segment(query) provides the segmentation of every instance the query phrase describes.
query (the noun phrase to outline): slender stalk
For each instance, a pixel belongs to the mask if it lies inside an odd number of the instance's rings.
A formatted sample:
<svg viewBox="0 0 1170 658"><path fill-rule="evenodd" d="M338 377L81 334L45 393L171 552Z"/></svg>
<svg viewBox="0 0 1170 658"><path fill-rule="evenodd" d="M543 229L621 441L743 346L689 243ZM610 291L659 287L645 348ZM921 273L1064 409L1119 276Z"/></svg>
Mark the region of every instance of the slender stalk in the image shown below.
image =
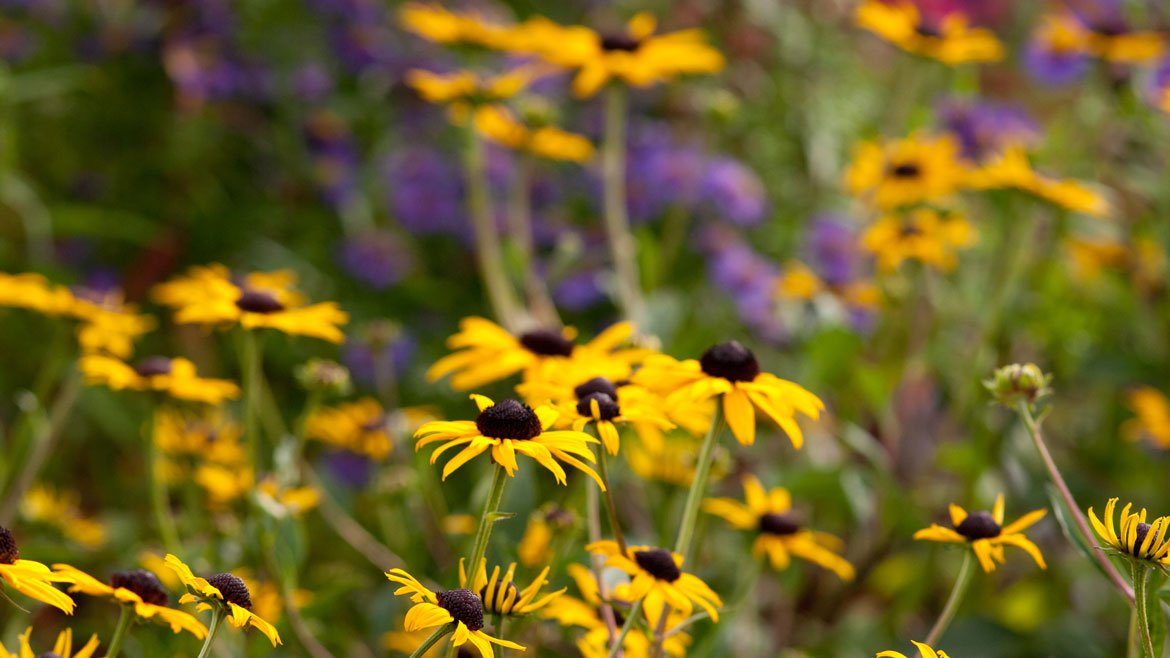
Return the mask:
<svg viewBox="0 0 1170 658"><path fill-rule="evenodd" d="M502 639L506 636L504 634L507 617L497 613L493 615L494 623L493 627L495 631L496 636ZM502 646L498 648L501 655L508 649Z"/></svg>
<svg viewBox="0 0 1170 658"><path fill-rule="evenodd" d="M674 550L682 555L686 564L690 562L693 550L693 537L713 458L714 450L724 423L722 411L723 401L721 395L716 401L715 410L710 427L700 450L693 481L689 490Z"/></svg>
<svg viewBox="0 0 1170 658"><path fill-rule="evenodd" d="M560 326L561 322L544 279L538 275L534 268L535 258L535 245L532 225L531 184L532 158L527 152L517 151L508 200L509 231L520 261L521 273L529 309L542 325L548 327Z"/></svg>
<svg viewBox="0 0 1170 658"><path fill-rule="evenodd" d="M121 649L124 640L134 620L135 615L132 605L124 603L121 607L121 612L113 635L109 643L105 658L116 658Z"/></svg>
<svg viewBox="0 0 1170 658"><path fill-rule="evenodd" d="M598 470L600 478L605 485L604 497L605 497L607 513L612 533L623 555L626 553L626 543L620 524L617 509L613 495L611 481L608 474L608 464L607 451L604 445L598 444L596 449L598 454Z"/></svg>
<svg viewBox="0 0 1170 658"><path fill-rule="evenodd" d="M259 419L262 369L262 358L258 337L251 331L242 329L241 348L241 367L243 390L244 437L248 448L253 470L258 478L263 466L258 423Z"/></svg>
<svg viewBox="0 0 1170 658"><path fill-rule="evenodd" d="M622 651L623 644L626 637L638 620L641 615L643 604L643 599L638 599L631 608L628 613L625 622L611 645L607 658L616 658Z"/></svg>
<svg viewBox="0 0 1170 658"><path fill-rule="evenodd" d="M598 596L601 601L600 610L600 615L606 626L608 634L608 641L612 644L619 633L613 608L608 602L608 596L602 575L604 567L604 558L600 555L595 553L590 555L590 567L598 586ZM586 483L588 532L590 543L600 541L602 537L600 515L600 488Z"/></svg>
<svg viewBox="0 0 1170 658"><path fill-rule="evenodd" d="M314 488L321 492L319 508L322 517L341 538L376 567L383 570L396 567L403 567L405 563L402 558L380 542L359 523L347 514L343 508L330 496L321 479L308 464L304 464L303 468L309 482Z"/></svg>
<svg viewBox="0 0 1170 658"><path fill-rule="evenodd" d="M942 612L931 629L923 643L930 645L936 644L953 619L964 596L970 584L974 571L975 561L972 556L972 551L967 551L954 585Z"/></svg>
<svg viewBox="0 0 1170 658"><path fill-rule="evenodd" d="M207 658L211 650L213 641L221 625L222 617L221 611L218 607L213 609L212 616L208 632L197 658Z"/></svg>
<svg viewBox="0 0 1170 658"><path fill-rule="evenodd" d="M1077 504L1045 444L1039 425L1032 413L1030 406L1025 401L1019 401L1016 408L1048 472L1049 476L1067 507L1087 547L1093 547L1095 543L1086 518L1081 508ZM1098 548L1093 553L1104 572L1122 594L1132 602L1135 600L1135 592L1127 583L1104 552Z"/></svg>
<svg viewBox="0 0 1170 658"><path fill-rule="evenodd" d="M456 622L449 622L437 628L412 654L410 658L420 658L426 654L433 646L454 630L456 626Z"/></svg>
<svg viewBox="0 0 1170 658"><path fill-rule="evenodd" d="M1136 606L1131 606L1131 613L1127 639L1126 652L1126 658L1141 658L1141 653L1140 642L1138 638L1138 610Z"/></svg>
<svg viewBox="0 0 1170 658"><path fill-rule="evenodd" d="M605 103L605 129L602 158L602 168L604 204L604 222L616 276L615 290L618 303L625 317L641 329L645 319L645 303L642 295L635 242L630 226L627 209L626 178L626 148L627 90L623 87L614 83L607 89Z"/></svg>
<svg viewBox="0 0 1170 658"><path fill-rule="evenodd" d="M506 470L501 465L496 464L493 478L483 513L480 520L470 557L467 563L468 573L475 573L478 569L480 562L485 556L492 528L496 520L495 516L499 509L503 496L505 485L508 478Z"/></svg>
<svg viewBox="0 0 1170 658"><path fill-rule="evenodd" d="M1136 614L1141 647L1145 658L1159 658L1161 654L1156 651L1150 629L1147 604L1147 586L1149 578L1149 570L1146 566L1131 560L1135 596L1134 607Z"/></svg>
<svg viewBox="0 0 1170 658"><path fill-rule="evenodd" d="M145 439L150 503L163 544L169 553L182 554L181 545L174 517L171 513L167 489L161 473L161 462L156 442L158 408L151 411L150 421L147 427Z"/></svg>
<svg viewBox="0 0 1170 658"><path fill-rule="evenodd" d="M515 297L515 293L505 271L502 252L492 213L484 145L474 126L474 122L469 120L467 128L467 144L465 150L465 166L468 212L473 228L475 249L480 273L494 314L499 322L511 330L515 330L521 318L521 309Z"/></svg>

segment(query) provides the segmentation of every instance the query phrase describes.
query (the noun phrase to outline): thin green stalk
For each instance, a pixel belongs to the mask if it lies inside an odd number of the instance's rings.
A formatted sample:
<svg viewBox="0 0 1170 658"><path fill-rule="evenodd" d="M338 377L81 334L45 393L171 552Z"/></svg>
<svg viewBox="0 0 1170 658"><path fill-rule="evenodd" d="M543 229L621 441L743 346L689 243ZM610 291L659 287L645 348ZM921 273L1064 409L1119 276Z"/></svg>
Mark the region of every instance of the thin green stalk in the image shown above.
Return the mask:
<svg viewBox="0 0 1170 658"><path fill-rule="evenodd" d="M437 628L412 654L410 658L420 658L426 654L432 647L447 635L454 631L456 624L455 622L449 622Z"/></svg>
<svg viewBox="0 0 1170 658"><path fill-rule="evenodd" d="M496 612L493 616L495 635L499 638L504 639L504 633L507 617ZM506 651L505 647L501 646L498 651L502 654Z"/></svg>
<svg viewBox="0 0 1170 658"><path fill-rule="evenodd" d="M607 451L602 444L597 445L599 475L605 486L604 496L606 503L607 515L609 520L611 531L623 555L626 551L626 545L624 534L621 529L616 505L612 493L612 485L609 477Z"/></svg>
<svg viewBox="0 0 1170 658"><path fill-rule="evenodd" d="M590 557L590 565L594 578L598 584L598 595L601 601L600 610L600 615L607 628L609 642L613 643L618 633L613 607L607 602L608 596L602 575L604 567L604 557L594 552ZM591 544L601 540L600 501L600 488L586 483L588 535Z"/></svg>
<svg viewBox="0 0 1170 658"><path fill-rule="evenodd" d="M560 326L561 322L545 281L535 270L535 245L532 225L531 184L532 156L522 151L516 153L515 164L508 199L508 211L509 231L519 259L520 279L523 283L529 309L542 325L548 327Z"/></svg>
<svg viewBox="0 0 1170 658"><path fill-rule="evenodd" d="M1140 658L1141 651L1140 644L1138 637L1138 611L1136 605L1131 607L1131 613L1127 639L1126 652L1126 658Z"/></svg>
<svg viewBox="0 0 1170 658"><path fill-rule="evenodd" d="M949 597L942 612L931 629L923 643L929 645L935 645L952 621L965 594L968 589L974 573L975 562L972 551L968 550L965 554L964 560Z"/></svg>
<svg viewBox="0 0 1170 658"><path fill-rule="evenodd" d="M636 601L627 614L625 622L611 645L607 658L615 658L621 653L624 640L630 631L640 618L643 606L643 599Z"/></svg>
<svg viewBox="0 0 1170 658"><path fill-rule="evenodd" d="M484 145L472 121L468 120L467 145L465 149L465 170L467 189L468 212L472 223L478 266L494 314L499 322L514 331L521 318L521 309L506 273L499 238L492 215Z"/></svg>
<svg viewBox="0 0 1170 658"><path fill-rule="evenodd" d="M262 356L258 338L254 332L242 328L241 349L241 367L243 391L244 438L249 450L252 468L257 475L263 470L258 421L259 422L262 368Z"/></svg>
<svg viewBox="0 0 1170 658"><path fill-rule="evenodd" d="M1149 568L1135 560L1131 560L1135 596L1134 607L1137 617L1137 623L1142 650L1145 658L1160 658L1160 653L1156 652L1150 629L1150 622L1148 617L1147 598L1147 586L1149 578Z"/></svg>
<svg viewBox="0 0 1170 658"><path fill-rule="evenodd" d="M484 510L479 523L473 546L467 565L468 573L475 573L478 569L479 563L485 556L492 528L497 519L495 517L501 504L508 475L503 466L496 464L493 478Z"/></svg>
<svg viewBox="0 0 1170 658"><path fill-rule="evenodd" d="M116 658L121 649L124 640L134 620L135 614L131 605L124 603L121 607L121 612L113 635L109 643L105 658Z"/></svg>
<svg viewBox="0 0 1170 658"><path fill-rule="evenodd" d="M161 462L156 442L158 408L152 410L145 437L149 492L150 503L163 544L169 553L176 554L182 553L174 515L171 514L167 489L161 473Z"/></svg>
<svg viewBox="0 0 1170 658"><path fill-rule="evenodd" d="M222 617L221 611L218 607L213 609L211 621L209 625L208 632L197 658L206 658L210 653L213 641L221 625Z"/></svg>
<svg viewBox="0 0 1170 658"><path fill-rule="evenodd" d="M627 89L614 83L606 90L605 109L605 121L602 163L604 206L604 223L616 277L615 289L618 303L626 318L642 330L645 319L645 304L642 294L637 258L636 243L631 230L627 211L626 176L626 153Z"/></svg>
<svg viewBox="0 0 1170 658"><path fill-rule="evenodd" d="M693 536L711 467L715 448L724 423L722 414L723 400L721 395L716 401L715 410L710 427L700 450L693 480L689 490L674 550L683 556L685 564L690 562L693 550Z"/></svg>

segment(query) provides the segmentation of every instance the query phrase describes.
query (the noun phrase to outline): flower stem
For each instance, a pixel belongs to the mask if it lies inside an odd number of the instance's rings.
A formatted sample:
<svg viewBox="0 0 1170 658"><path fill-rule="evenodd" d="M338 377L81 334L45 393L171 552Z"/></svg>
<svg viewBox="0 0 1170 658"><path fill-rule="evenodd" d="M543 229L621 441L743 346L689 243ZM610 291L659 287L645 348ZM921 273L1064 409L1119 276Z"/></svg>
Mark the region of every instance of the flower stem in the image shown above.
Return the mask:
<svg viewBox="0 0 1170 658"><path fill-rule="evenodd" d="M974 571L974 561L972 557L973 551L967 551L952 590L943 610L924 641L925 644L932 645L936 644L953 619L964 596L970 584Z"/></svg>
<svg viewBox="0 0 1170 658"><path fill-rule="evenodd" d="M437 628L412 654L410 658L420 658L428 652L432 647L455 629L456 622L449 622Z"/></svg>
<svg viewBox="0 0 1170 658"><path fill-rule="evenodd" d="M508 478L507 473L503 466L496 464L493 478L483 513L480 520L473 546L467 565L468 573L473 574L477 572L481 561L485 556L492 528L497 519L495 518L502 501L505 485Z"/></svg>
<svg viewBox="0 0 1170 658"><path fill-rule="evenodd" d="M245 329L242 334L241 343L241 366L243 393L244 436L248 447L253 471L258 476L262 469L258 419L259 421L262 368L262 356L258 338L253 332Z"/></svg>
<svg viewBox="0 0 1170 658"><path fill-rule="evenodd" d="M156 436L159 410L156 408L152 410L145 438L150 503L163 544L169 553L181 554L181 546L174 517L171 513L167 489L161 473L161 462L156 441Z"/></svg>
<svg viewBox="0 0 1170 658"><path fill-rule="evenodd" d="M467 128L467 144L465 150L465 166L468 212L473 228L475 249L480 272L494 315L508 329L515 330L520 319L520 308L505 270L502 252L492 213L484 145L474 126L474 121L469 118Z"/></svg>
<svg viewBox="0 0 1170 658"><path fill-rule="evenodd" d="M604 568L604 558L600 555L595 553L590 555L590 565L594 578L598 584L598 595L600 599L600 615L607 629L609 642L613 643L618 633L618 629L613 608L607 600L608 594L602 576L602 572ZM600 501L600 488L592 486L590 482L586 484L588 527L590 544L601 540ZM618 656L622 655L619 649Z"/></svg>
<svg viewBox="0 0 1170 658"><path fill-rule="evenodd" d="M605 130L602 156L604 207L604 222L616 276L615 290L618 303L626 318L641 330L645 319L645 305L640 285L635 241L631 231L627 212L626 177L626 135L627 93L624 87L614 84L606 91L605 110Z"/></svg>
<svg viewBox="0 0 1170 658"><path fill-rule="evenodd" d="M643 604L643 599L639 599L633 605L627 614L625 622L611 645L607 658L615 658L621 653L624 641L629 632L637 622L641 615Z"/></svg>
<svg viewBox="0 0 1170 658"><path fill-rule="evenodd" d="M605 485L604 495L606 503L607 515L609 520L611 531L623 555L626 551L626 545L624 534L621 529L616 504L612 492L612 487L608 472L608 460L606 448L598 443L597 449L598 457L598 470L600 478Z"/></svg>
<svg viewBox="0 0 1170 658"><path fill-rule="evenodd" d="M208 632L203 645L197 658L206 658L210 653L213 641L220 627L222 619L222 614L219 608L215 608L212 612L212 616Z"/></svg>
<svg viewBox="0 0 1170 658"><path fill-rule="evenodd" d="M715 410L710 427L700 450L693 480L689 490L674 550L683 556L684 563L690 563L693 547L693 537L713 458L714 449L724 424L722 410L723 401L721 395L716 401Z"/></svg>
<svg viewBox="0 0 1170 658"><path fill-rule="evenodd" d="M1021 401L1016 404L1016 409L1025 425L1032 440L1052 480L1071 515L1086 546L1093 547L1095 543L1086 518L1082 510L1077 504L1047 448L1040 430L1039 424L1033 415L1030 407L1027 402ZM1103 551L1096 549L1093 553L1104 572L1122 594L1132 602L1135 600L1135 592L1125 581L1114 565Z"/></svg>
<svg viewBox="0 0 1170 658"><path fill-rule="evenodd" d="M516 249L521 270L521 276L529 309L543 327L556 327L562 325L544 278L538 275L534 268L535 258L535 248L532 224L531 185L532 157L519 150L516 154L513 175L508 197L508 220L512 243Z"/></svg>
<svg viewBox="0 0 1170 658"><path fill-rule="evenodd" d="M134 619L134 613L131 604L123 604L121 607L121 612L113 635L109 643L105 658L116 658L120 650L124 640Z"/></svg>
<svg viewBox="0 0 1170 658"><path fill-rule="evenodd" d="M1153 639L1151 634L1147 603L1147 586L1149 578L1149 568L1135 560L1131 560L1135 599L1134 603L1137 619L1137 625L1144 658L1160 658L1160 653L1156 652Z"/></svg>

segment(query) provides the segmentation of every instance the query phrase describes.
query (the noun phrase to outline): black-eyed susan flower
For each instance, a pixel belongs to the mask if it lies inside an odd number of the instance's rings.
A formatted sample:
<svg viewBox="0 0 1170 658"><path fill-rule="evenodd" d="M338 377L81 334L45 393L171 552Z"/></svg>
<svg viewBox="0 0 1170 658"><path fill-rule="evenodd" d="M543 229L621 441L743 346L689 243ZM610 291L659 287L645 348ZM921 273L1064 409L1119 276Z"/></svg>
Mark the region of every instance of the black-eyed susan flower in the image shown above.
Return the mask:
<svg viewBox="0 0 1170 658"><path fill-rule="evenodd" d="M473 116L473 122L478 132L491 142L505 146L513 150L527 152L544 159L582 163L589 161L594 156L594 147L586 137L549 125L530 125L516 117L505 105L491 104L477 108Z"/></svg>
<svg viewBox="0 0 1170 658"><path fill-rule="evenodd" d="M1029 193L1048 202L1072 211L1103 218L1110 213L1110 206L1106 198L1085 183L1074 180L1057 178L1042 174L1033 169L1024 150L1014 146L989 159L967 173L964 185L976 190L1005 189L1015 189Z"/></svg>
<svg viewBox="0 0 1170 658"><path fill-rule="evenodd" d="M220 573L205 579L194 575L190 568L176 556L168 554L165 559L168 566L173 570L187 590L179 603L197 602L197 611L212 610L216 620L222 615L230 624L238 628L254 627L267 637L274 647L282 643L278 633L274 626L251 611L253 606L249 589L242 579L230 573Z"/></svg>
<svg viewBox="0 0 1170 658"><path fill-rule="evenodd" d="M443 442L431 455L431 464L449 449L462 446L461 450L445 464L442 474L443 480L464 464L490 449L492 461L501 465L512 478L518 468L517 453L530 457L553 474L559 483L567 484L566 474L560 463L565 463L587 474L605 489L597 473L582 461L595 462L595 457L589 445L598 441L584 432L569 430L550 430L559 415L551 406L542 406L535 409L515 400L503 400L498 403L484 396L472 394L480 411L475 421L430 421L415 431L416 450L433 443Z"/></svg>
<svg viewBox="0 0 1170 658"><path fill-rule="evenodd" d="M237 276L221 264L193 267L185 274L155 287L152 295L156 302L174 309L176 323L223 327L240 326L247 330L272 329L289 335L313 337L335 343L343 343L344 335L340 327L348 322L348 316L335 302L307 303L303 294L296 290L296 276L292 271L255 272Z"/></svg>
<svg viewBox="0 0 1170 658"><path fill-rule="evenodd" d="M72 629L67 629L60 631L51 651L46 653L38 654L33 650L30 642L32 627L28 627L20 637L20 651L10 652L0 644L0 658L32 658L37 655L41 658L92 658L99 647L100 643L95 633L85 645L78 649L74 650Z"/></svg>
<svg viewBox="0 0 1170 658"><path fill-rule="evenodd" d="M57 564L53 567L55 572L71 579L70 592L111 599L121 605L130 607L138 618L157 621L170 626L175 634L186 631L202 640L207 634L207 628L193 616L185 612L168 607L169 596L158 577L152 572L140 569L113 573L107 584L80 570L65 564Z"/></svg>
<svg viewBox="0 0 1170 658"><path fill-rule="evenodd" d="M1127 503L1120 512L1119 524L1115 525L1114 514L1118 498L1112 498L1107 501L1102 521L1096 516L1091 506L1088 511L1090 521L1095 532L1116 553L1128 558L1152 563L1164 567L1170 565L1170 537L1167 537L1167 531L1170 526L1170 517L1158 517L1147 523L1147 510L1143 508L1135 513L1131 511L1132 503Z"/></svg>
<svg viewBox="0 0 1170 658"><path fill-rule="evenodd" d="M544 586L549 582L547 577L551 567L545 566L525 589L519 589L515 582L516 563L512 563L502 573L499 565L494 566L489 577L486 559L480 561L480 565L473 578L469 581L462 558L459 567L459 586L477 593L483 604L485 613L507 616L519 616L532 613L542 608L565 592L565 588L544 594L537 598Z"/></svg>
<svg viewBox="0 0 1170 658"><path fill-rule="evenodd" d="M665 355L649 356L633 378L634 383L654 390L667 391L667 406L672 407L678 404L698 404L721 394L723 414L735 437L742 445L754 444L756 432L755 413L757 409L774 421L788 436L798 450L803 442L803 434L796 420L798 413L816 420L824 408L823 402L813 394L797 384L761 371L759 363L753 352L735 340L710 347L698 360L679 361Z"/></svg>
<svg viewBox="0 0 1170 658"><path fill-rule="evenodd" d="M845 186L850 193L881 209L886 209L944 199L958 191L963 183L966 169L960 157L960 144L953 135L929 135L917 133L903 139L863 141L856 148L852 160L845 174Z"/></svg>
<svg viewBox="0 0 1170 658"><path fill-rule="evenodd" d="M929 21L910 0L897 0L890 2L879 0L865 0L856 10L855 18L859 26L910 53L932 58L952 66L969 62L993 62L1002 59L1004 54L1003 45L990 30L970 26L967 17L960 12L952 11L939 21Z"/></svg>
<svg viewBox="0 0 1170 658"><path fill-rule="evenodd" d="M1046 510L1035 510L1024 515L1014 522L1004 526L1004 497L1000 493L991 512L979 511L969 513L959 506L952 503L949 508L952 529L935 524L914 534L914 539L948 543L969 544L984 571L991 572L995 570L996 564L1004 562L1004 546L1015 546L1027 552L1041 569L1047 568L1039 548L1022 533L1045 516Z"/></svg>
<svg viewBox="0 0 1170 658"><path fill-rule="evenodd" d="M22 273L12 274L0 272L0 307L18 308L37 312L50 317L68 316L72 315L78 301L68 287L51 283L42 275L34 273Z"/></svg>
<svg viewBox="0 0 1170 658"><path fill-rule="evenodd" d="M138 314L136 307L124 303L119 291L100 295L84 292L77 294L72 315L82 321L77 331L78 343L84 353L106 353L119 358L129 358L134 350L134 341L155 328L156 322L153 317Z"/></svg>
<svg viewBox="0 0 1170 658"><path fill-rule="evenodd" d="M490 320L478 317L461 319L459 332L449 337L446 344L453 352L435 362L427 372L427 378L433 382L451 374L451 386L458 391L470 390L521 373L526 381L537 378L541 369L554 369L587 366L592 372L581 381L593 376L604 376L613 381L627 378L635 365L645 356L647 350L626 346L633 332L633 325L625 322L613 324L587 343L575 344L576 331L570 327L560 330L540 329L528 331L515 336Z"/></svg>
<svg viewBox="0 0 1170 658"><path fill-rule="evenodd" d="M163 473L168 482L177 482L191 469L205 463L210 463L243 468L247 461L246 451L241 439L242 433L240 425L227 415L221 407L177 408L165 405L156 412L153 425L155 445L163 456Z"/></svg>
<svg viewBox="0 0 1170 658"><path fill-rule="evenodd" d="M1170 448L1170 402L1165 395L1153 387L1145 386L1133 389L1126 394L1126 404L1136 416L1126 421L1122 428L1123 435L1131 440L1145 439L1163 449Z"/></svg>
<svg viewBox="0 0 1170 658"><path fill-rule="evenodd" d="M114 390L157 391L176 399L220 405L224 400L240 397L240 388L229 380L199 377L194 363L184 358L156 356L143 359L132 365L111 356L93 354L80 357L79 366L87 384L105 386Z"/></svg>
<svg viewBox="0 0 1170 658"><path fill-rule="evenodd" d="M25 595L57 608L71 615L75 607L75 603L68 595L54 587L53 583L67 583L72 582L69 577L54 572L45 564L32 560L20 559L19 548L11 531L0 526L0 579L12 589Z"/></svg>
<svg viewBox="0 0 1170 658"><path fill-rule="evenodd" d="M735 528L756 532L756 538L753 544L753 553L759 558L767 557L774 569L784 570L789 564L793 555L832 571L845 581L853 580L855 573L853 566L839 554L843 544L838 537L804 528L792 511L791 494L782 486L766 491L757 478L749 475L744 480L745 503L729 498L715 498L704 501L703 510L722 518Z"/></svg>
<svg viewBox="0 0 1170 658"><path fill-rule="evenodd" d="M915 641L911 641L918 650L921 658L949 658L946 652L941 650L936 650L925 644ZM904 654L891 650L876 653L876 658L909 658Z"/></svg>
<svg viewBox="0 0 1170 658"><path fill-rule="evenodd" d="M593 426L609 454L618 455L620 444L619 426L629 425L639 428L652 426L661 433L676 427L658 407L663 400L641 387L626 383L619 386L605 377L594 377L570 387L560 387L547 382L531 382L518 386L517 390L530 399L545 399L553 402L562 416L558 423L566 424L575 430L582 431L588 426Z"/></svg>
<svg viewBox="0 0 1170 658"><path fill-rule="evenodd" d="M477 649L483 658L493 658L492 644L523 651L524 647L513 642L491 636L484 632L484 609L482 600L476 593L468 589L456 589L436 592L427 588L405 570L393 569L385 574L390 581L402 585L395 591L395 595L408 594L414 604L408 611L405 618L405 630L409 632L438 627L453 623L452 642L456 647L469 643Z"/></svg>
<svg viewBox="0 0 1170 658"><path fill-rule="evenodd" d="M358 400L330 407L317 408L309 417L306 424L306 438L314 440L377 460L385 459L393 448L386 411L378 401L370 396Z"/></svg>
<svg viewBox="0 0 1170 658"><path fill-rule="evenodd" d="M893 272L905 261L915 261L944 272L952 271L958 263L957 251L972 247L977 240L977 231L964 216L958 213L941 211L934 208L918 208L903 215L885 215L871 224L860 237L860 244L863 250L871 253L876 257L879 269L886 272Z"/></svg>
<svg viewBox="0 0 1170 658"><path fill-rule="evenodd" d="M675 611L685 616L692 615L695 604L703 609L713 621L718 622L718 608L723 605L719 596L704 582L695 575L682 571L683 556L664 549L648 546L630 546L623 552L616 542L611 540L604 540L586 545L587 551L599 553L606 557L606 565L617 569L632 577L627 589L621 590L630 603L642 601L647 621L654 627L664 612Z"/></svg>
<svg viewBox="0 0 1170 658"><path fill-rule="evenodd" d="M469 70L462 70L449 73L437 73L420 69L414 69L406 73L405 82L418 93L421 98L430 103L449 106L449 119L457 125L465 125L471 115L472 110L481 106L495 104L513 97L526 89L535 81L550 71L545 67L526 65L496 75L485 76Z"/></svg>

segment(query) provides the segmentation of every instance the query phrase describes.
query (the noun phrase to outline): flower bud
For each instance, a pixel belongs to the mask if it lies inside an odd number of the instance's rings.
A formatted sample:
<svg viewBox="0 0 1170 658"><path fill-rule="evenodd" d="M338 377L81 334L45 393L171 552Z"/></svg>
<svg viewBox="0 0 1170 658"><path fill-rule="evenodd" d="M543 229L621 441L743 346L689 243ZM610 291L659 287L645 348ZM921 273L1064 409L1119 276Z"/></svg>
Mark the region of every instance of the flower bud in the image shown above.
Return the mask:
<svg viewBox="0 0 1170 658"><path fill-rule="evenodd" d="M1036 364L1013 364L1002 367L995 371L993 378L984 381L984 385L995 397L1002 404L1009 407L1015 406L1020 400L1030 404L1051 392L1048 385L1051 381L1051 375L1046 375Z"/></svg>
<svg viewBox="0 0 1170 658"><path fill-rule="evenodd" d="M297 368L296 373L297 380L302 387L310 391L317 391L334 396L342 396L348 394L351 388L350 372L343 366L335 361L320 359L312 359Z"/></svg>

